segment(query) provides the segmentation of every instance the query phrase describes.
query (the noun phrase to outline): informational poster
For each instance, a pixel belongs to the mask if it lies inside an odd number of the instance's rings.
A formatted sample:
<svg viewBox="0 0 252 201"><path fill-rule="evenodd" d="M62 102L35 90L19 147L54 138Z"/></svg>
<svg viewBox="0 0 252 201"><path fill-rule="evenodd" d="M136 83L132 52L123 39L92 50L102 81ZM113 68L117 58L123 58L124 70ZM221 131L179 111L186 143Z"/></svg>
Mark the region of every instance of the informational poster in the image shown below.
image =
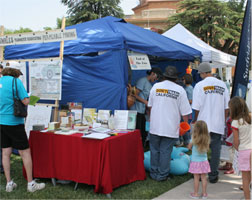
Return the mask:
<svg viewBox="0 0 252 201"><path fill-rule="evenodd" d="M45 100L61 100L62 78L62 63L60 59L53 59L55 60L51 60L35 61L29 62L29 91L33 94L31 95L38 96L40 99Z"/></svg>
<svg viewBox="0 0 252 201"><path fill-rule="evenodd" d="M128 52L128 57L131 68L131 70L150 70L151 68L150 62L148 56L145 54L133 52Z"/></svg>
<svg viewBox="0 0 252 201"><path fill-rule="evenodd" d="M34 106L28 105L28 115L25 122L25 128L28 138L31 130L32 130L34 124L35 125L44 125L46 129L47 128L50 121L51 116L52 108L51 106L44 106L38 105Z"/></svg>
<svg viewBox="0 0 252 201"><path fill-rule="evenodd" d="M22 82L26 90L27 90L27 75L26 66L26 62L9 61L8 61L5 61L1 62L1 63L5 69L5 67L8 67L15 68L20 70L21 71L23 75L20 75L19 78Z"/></svg>

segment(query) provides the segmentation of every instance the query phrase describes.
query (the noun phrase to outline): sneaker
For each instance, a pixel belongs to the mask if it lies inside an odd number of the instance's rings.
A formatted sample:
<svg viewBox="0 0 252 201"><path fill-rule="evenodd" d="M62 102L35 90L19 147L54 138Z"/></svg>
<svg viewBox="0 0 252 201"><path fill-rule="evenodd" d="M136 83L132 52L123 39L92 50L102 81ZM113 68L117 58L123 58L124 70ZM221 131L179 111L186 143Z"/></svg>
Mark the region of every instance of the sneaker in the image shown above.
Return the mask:
<svg viewBox="0 0 252 201"><path fill-rule="evenodd" d="M43 190L41 189L45 188L45 183L38 183L34 181L35 182L31 185L28 185L27 187L27 191L30 192L34 192L38 190Z"/></svg>
<svg viewBox="0 0 252 201"><path fill-rule="evenodd" d="M208 194L206 193L201 195L203 196L200 198L204 199L207 199L208 198Z"/></svg>
<svg viewBox="0 0 252 201"><path fill-rule="evenodd" d="M201 197L194 194L195 193L190 193L190 197L193 199L199 199Z"/></svg>
<svg viewBox="0 0 252 201"><path fill-rule="evenodd" d="M17 184L12 181L10 182L8 182L6 186L6 192L12 192L17 186Z"/></svg>

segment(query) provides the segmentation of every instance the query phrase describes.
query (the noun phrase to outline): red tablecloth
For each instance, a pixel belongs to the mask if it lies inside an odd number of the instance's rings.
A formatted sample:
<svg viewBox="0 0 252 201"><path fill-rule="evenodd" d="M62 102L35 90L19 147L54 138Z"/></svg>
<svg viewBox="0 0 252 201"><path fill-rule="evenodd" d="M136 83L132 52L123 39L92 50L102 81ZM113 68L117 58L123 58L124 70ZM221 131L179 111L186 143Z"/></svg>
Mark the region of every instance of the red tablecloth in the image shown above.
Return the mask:
<svg viewBox="0 0 252 201"><path fill-rule="evenodd" d="M91 185L95 185L94 191L107 194L112 192L114 188L139 180L143 180L146 178L144 166L144 157L140 132L137 130L132 132L121 134L100 140L81 138L81 134L75 134L68 136L49 133L42 133L38 131L31 131L29 141L32 155L33 165L33 176L36 178L56 178L62 180L68 180Z"/></svg>

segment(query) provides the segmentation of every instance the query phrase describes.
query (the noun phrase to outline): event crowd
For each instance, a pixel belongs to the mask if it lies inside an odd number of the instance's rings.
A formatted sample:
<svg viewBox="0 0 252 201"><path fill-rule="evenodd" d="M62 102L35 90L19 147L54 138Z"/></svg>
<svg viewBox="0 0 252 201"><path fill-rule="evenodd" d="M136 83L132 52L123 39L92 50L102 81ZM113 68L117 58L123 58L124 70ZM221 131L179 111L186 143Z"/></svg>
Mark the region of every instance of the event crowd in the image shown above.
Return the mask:
<svg viewBox="0 0 252 201"><path fill-rule="evenodd" d="M226 134L225 129L229 124L230 134L233 138L230 148L230 160L223 169L228 170L233 174L231 167L235 159L238 164L238 170L242 173L243 189L245 199L250 199L249 187L251 180L251 166L250 162L251 156L251 87L247 96L247 105L244 99L237 97L230 98L230 93L225 83L212 75L209 63L201 63L198 67L198 73L202 79L193 87L193 79L189 71L180 80L175 66L167 66L164 73L158 68L153 68L147 72L147 76L139 79L136 83L136 89L133 95L135 102L129 109L137 111L137 115L136 128L141 130L142 140L144 146L149 143L151 158L150 176L153 180L160 181L165 181L170 179L170 165L172 149L174 145L181 145L182 143L192 150L192 155L189 170L194 176L194 191L189 195L195 199L207 199L207 175L210 183L214 183L218 182L221 147L222 142ZM1 143L1 155L2 160L1 169L4 173L7 181L6 188L6 192L11 192L18 186L12 179L10 173L10 158L13 148L18 150L23 162L27 177L27 192L33 192L45 188L45 184L36 182L32 176L32 160L28 141L24 126L24 118L14 116L13 111L13 98L18 90L18 97L24 105L29 105L29 97L22 83L18 78L23 73L15 68L6 67L0 69L1 73L0 84L0 111ZM179 128L182 121L191 124L191 130L181 137L179 134ZM146 124L146 120L150 122L150 127L148 136L145 128ZM200 178L202 185L202 193L199 193ZM208 160L208 152L211 149L210 160ZM234 157L236 150L238 154L237 158ZM12 84L16 80L17 86Z"/></svg>
<svg viewBox="0 0 252 201"><path fill-rule="evenodd" d="M144 146L147 138L149 138L149 142L151 157L150 177L157 181L167 181L170 177L170 165L172 149L174 145L180 145L182 140L192 151L192 156L189 168L189 172L194 175L194 191L190 195L193 199L207 198L207 173L210 184L218 181L221 148L221 144L227 133L225 128L229 125L233 138L233 142L230 147L230 160L228 164L233 164L235 150L238 151L238 170L242 172L243 187L245 199L250 199L249 186L251 179L251 166L250 162L251 154L251 113L251 87L247 96L247 105L244 99L237 97L230 98L230 94L228 89L226 83L211 74L212 69L208 63L201 63L198 67L198 72L202 79L192 88L193 79L189 72L184 75L181 83L178 75L177 70L174 66L168 66L163 74L160 68L154 68L147 72L147 76L139 79L136 84L135 103L130 109L137 110L137 127L141 132ZM181 137L179 135L179 127L181 121L190 122L192 136L188 133ZM150 128L148 137L145 128L145 120L150 121ZM233 173L230 165L220 168L227 170L227 173ZM202 193L199 195L199 182L201 178L202 184ZM209 163L207 152L211 150ZM151 86L157 80L161 81ZM149 117L144 114L150 114Z"/></svg>

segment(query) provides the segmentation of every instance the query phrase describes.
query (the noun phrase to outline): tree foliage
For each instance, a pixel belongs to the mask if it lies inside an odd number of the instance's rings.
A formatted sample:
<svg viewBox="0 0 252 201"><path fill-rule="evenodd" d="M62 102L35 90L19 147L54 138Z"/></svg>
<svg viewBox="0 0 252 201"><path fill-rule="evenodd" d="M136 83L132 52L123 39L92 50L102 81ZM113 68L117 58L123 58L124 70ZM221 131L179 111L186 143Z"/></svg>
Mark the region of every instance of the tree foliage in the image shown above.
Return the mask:
<svg viewBox="0 0 252 201"><path fill-rule="evenodd" d="M120 6L119 7L120 0L61 0L61 1L64 5L68 6L68 12L67 10L68 16L69 14L68 19L70 24L75 24L87 21L96 19L107 16L122 17L123 17L123 12Z"/></svg>
<svg viewBox="0 0 252 201"><path fill-rule="evenodd" d="M236 55L238 50L238 47L242 25L244 12L244 0L240 1L234 0L225 1L215 0L185 0L180 2L180 6L177 13L168 19L169 28L173 26L178 23L180 23L197 36L210 45L218 49L228 53Z"/></svg>
<svg viewBox="0 0 252 201"><path fill-rule="evenodd" d="M13 30L9 29L4 30L4 34L15 34L20 33L33 32L30 28L26 28L20 27L21 28L17 30Z"/></svg>

